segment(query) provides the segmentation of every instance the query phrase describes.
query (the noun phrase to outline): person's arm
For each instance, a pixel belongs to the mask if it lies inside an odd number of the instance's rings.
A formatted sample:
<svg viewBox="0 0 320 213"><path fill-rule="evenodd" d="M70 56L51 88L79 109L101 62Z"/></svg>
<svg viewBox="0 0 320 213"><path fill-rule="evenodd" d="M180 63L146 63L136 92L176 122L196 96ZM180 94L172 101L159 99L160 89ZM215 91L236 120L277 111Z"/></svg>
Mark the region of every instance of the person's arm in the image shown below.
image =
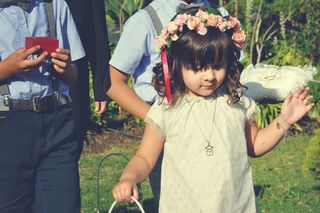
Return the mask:
<svg viewBox="0 0 320 213"><path fill-rule="evenodd" d="M0 80L4 80L9 78L12 76L21 72L26 72L31 70L35 67L40 65L45 59L48 54L47 52L44 52L40 54L37 58L32 60L28 60L27 57L33 54L39 50L40 50L40 46L36 46L28 49L24 48L21 48L17 50L2 61L0 61Z"/></svg>
<svg viewBox="0 0 320 213"><path fill-rule="evenodd" d="M107 92L107 95L127 111L137 117L143 120L148 112L150 108L150 105L145 102L139 97L137 95L132 88L129 87L127 83L130 76L130 75L123 72L110 65L110 82L111 80L110 86Z"/></svg>
<svg viewBox="0 0 320 213"><path fill-rule="evenodd" d="M248 123L245 128L247 141L248 152L249 156L256 157L262 156L275 147L280 141L286 132L290 127L292 125L303 117L315 104L309 104L309 102L313 97L308 95L309 88L301 88L293 94L290 93L285 100L282 106L280 115L273 120L267 127L259 130L255 122Z"/></svg>
<svg viewBox="0 0 320 213"><path fill-rule="evenodd" d="M56 51L56 52L51 53L52 60L53 66L55 70L60 76L62 80L66 83L70 85L71 84L76 80L77 76L77 67L75 64L71 63L70 52L68 49L58 48Z"/></svg>
<svg viewBox="0 0 320 213"><path fill-rule="evenodd" d="M113 189L113 196L118 202L126 200L130 202L132 194L138 200L138 195L137 184L144 180L149 174L155 165L158 158L163 148L163 139L158 130L154 129L157 128L151 124L148 124L145 129L144 135L141 143L138 150L132 159L130 160L121 176L119 181L117 185Z"/></svg>
<svg viewBox="0 0 320 213"><path fill-rule="evenodd" d="M148 61L141 61L146 59L143 57L150 57L149 51L154 41L152 38L150 24L147 20L146 11L140 10L128 19L125 24L123 31L109 63L110 65L109 71L110 83L108 86L107 95L127 111L140 119L144 119L150 107L147 103L146 103L136 94L134 90L127 85L127 82L130 76L135 74L140 64ZM137 26L139 26L139 30L137 30Z"/></svg>
<svg viewBox="0 0 320 213"><path fill-rule="evenodd" d="M54 68L64 82L70 85L72 83L76 80L77 76L77 66L70 62L74 62L84 57L85 53L72 15L66 2L62 0L58 11L56 11L57 15L57 19L56 21L60 23L61 27L61 33L57 33L57 39L59 39L59 45L61 52L57 51L57 52L51 54L52 60L53 65L54 63ZM78 12L81 13L81 11Z"/></svg>
<svg viewBox="0 0 320 213"><path fill-rule="evenodd" d="M104 90L104 80L108 74L109 70L108 64L111 55L109 45L106 21L105 19L106 15L105 8L105 4L104 0L98 0L94 1L90 1L92 5L92 10L94 30L94 36L95 44L94 53L95 51L94 57L95 63L94 69L91 69L93 73L93 87L95 102L95 110L98 115L100 115L105 112L107 105L107 101L110 101L110 99L106 94ZM93 61L90 62L92 65Z"/></svg>

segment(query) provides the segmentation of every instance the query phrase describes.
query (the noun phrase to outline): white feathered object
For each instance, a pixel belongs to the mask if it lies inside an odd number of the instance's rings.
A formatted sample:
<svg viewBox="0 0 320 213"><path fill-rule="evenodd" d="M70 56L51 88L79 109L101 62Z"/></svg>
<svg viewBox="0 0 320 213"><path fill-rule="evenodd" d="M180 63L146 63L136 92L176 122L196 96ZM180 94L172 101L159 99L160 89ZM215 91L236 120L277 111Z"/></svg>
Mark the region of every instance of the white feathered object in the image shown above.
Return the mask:
<svg viewBox="0 0 320 213"><path fill-rule="evenodd" d="M279 101L283 101L289 92L293 92L304 85L311 80L313 80L317 72L316 68L310 65L302 67L286 66L280 66L261 64L256 64L255 66L251 64L246 68L243 71L240 77L240 82L248 88L245 93L248 97L250 97L256 101L269 100L277 102Z"/></svg>

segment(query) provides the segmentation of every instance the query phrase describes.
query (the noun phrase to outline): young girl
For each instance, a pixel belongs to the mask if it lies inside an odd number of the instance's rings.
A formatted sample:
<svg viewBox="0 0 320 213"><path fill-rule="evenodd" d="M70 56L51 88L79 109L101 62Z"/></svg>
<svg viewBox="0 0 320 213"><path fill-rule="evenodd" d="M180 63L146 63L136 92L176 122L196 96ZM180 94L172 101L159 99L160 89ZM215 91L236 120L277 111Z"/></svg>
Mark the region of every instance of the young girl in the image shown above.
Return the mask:
<svg viewBox="0 0 320 213"><path fill-rule="evenodd" d="M113 196L117 201L130 200L130 196L138 197L136 184L146 178L154 166L159 154L164 146L160 203L159 211L163 213L174 212L256 212L256 208L252 177L248 156L257 157L266 153L276 146L287 130L310 110L314 104L307 104L312 97L308 95L308 88L302 88L292 94L288 95L283 104L280 115L266 128L259 130L254 120L256 106L254 101L242 95L243 88L238 79L243 68L238 60L240 50L244 45L245 37L238 20L233 17L224 17L200 10L194 8L178 15L169 23L157 40L157 44L162 53L163 69L160 65L155 68L155 87L158 91L161 99L152 106L145 120L147 124L141 144L137 152L127 165L118 183L113 190ZM167 71L171 77L168 81Z"/></svg>

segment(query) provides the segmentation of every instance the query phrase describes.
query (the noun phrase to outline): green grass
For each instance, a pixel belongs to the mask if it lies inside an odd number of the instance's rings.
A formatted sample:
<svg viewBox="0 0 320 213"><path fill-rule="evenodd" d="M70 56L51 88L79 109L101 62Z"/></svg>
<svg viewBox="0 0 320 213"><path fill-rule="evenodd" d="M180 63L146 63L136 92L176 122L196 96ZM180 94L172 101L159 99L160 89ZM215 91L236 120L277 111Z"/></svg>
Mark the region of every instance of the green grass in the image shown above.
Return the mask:
<svg viewBox="0 0 320 213"><path fill-rule="evenodd" d="M301 136L287 138L270 153L261 158L251 160L252 164L254 180L254 184L257 188L261 188L258 198L259 208L261 212L320 212L320 183L312 179L303 176L301 169L302 162L305 155L304 150L310 138L299 135Z"/></svg>
<svg viewBox="0 0 320 213"><path fill-rule="evenodd" d="M82 206L83 212L89 212L89 213L97 211L97 175L98 167L103 158L108 155L112 153L120 153L124 155L129 158L133 155L139 143L135 141L131 145L125 144L120 144L109 150L106 150L103 154L89 155L82 156L79 163L80 169L81 193ZM100 211L102 210L104 212L112 205L113 199L111 192L127 162L125 158L118 156L112 155L102 162L100 169L99 183L100 199ZM152 195L148 180L146 180L141 184L142 190L142 197L147 200L152 198Z"/></svg>
<svg viewBox="0 0 320 213"><path fill-rule="evenodd" d="M299 135L299 136L287 138L271 152L260 158L255 159L251 159L255 189L256 189L260 212L287 212L292 213L301 212L320 212L320 182L303 176L301 170L301 165L304 158L304 149L308 143L309 137ZM103 154L89 155L82 156L80 163L81 186L82 206L83 212L96 212L97 208L97 170L99 162L108 154L121 152L125 154L130 158L137 147L138 141L131 144L120 144L109 150L106 150ZM113 156L106 160L101 168L100 181L100 209L105 213L113 201L111 191L126 163L125 159ZM152 197L148 181L146 181L142 184L143 200L150 200Z"/></svg>

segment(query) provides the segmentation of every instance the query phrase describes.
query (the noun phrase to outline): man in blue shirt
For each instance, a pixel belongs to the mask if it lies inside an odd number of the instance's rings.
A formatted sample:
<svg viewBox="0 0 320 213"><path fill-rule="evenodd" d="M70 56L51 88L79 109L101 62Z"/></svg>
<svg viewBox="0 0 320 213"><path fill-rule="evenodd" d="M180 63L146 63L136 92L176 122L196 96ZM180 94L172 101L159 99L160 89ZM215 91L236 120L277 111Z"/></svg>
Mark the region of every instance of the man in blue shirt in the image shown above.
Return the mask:
<svg viewBox="0 0 320 213"><path fill-rule="evenodd" d="M150 108L150 105L157 99L157 93L152 85L153 68L160 60L160 54L156 50L154 43L157 33L149 14L146 10L140 10L129 18L125 25L119 41L110 61L110 83L107 94L112 99L125 109L125 110L143 120ZM182 1L176 0L153 0L150 4L157 14L163 27L173 18L176 13L176 9L179 4L202 3L209 5L208 1L204 0L186 0ZM159 160L150 176L151 185L155 200L156 210L158 205L160 182L160 174L161 164ZM134 79L134 90L130 89L127 83L131 74Z"/></svg>
<svg viewBox="0 0 320 213"><path fill-rule="evenodd" d="M70 62L84 57L84 52L78 34L66 3L62 0L0 0L0 56L2 60L0 64L0 149L0 212L48 212L71 213L80 211L80 197L77 150L79 149L79 143L75 138L73 133L74 125L72 111L70 105L69 89L68 85L76 79L77 67ZM34 37L49 36L50 31L49 20L54 20L54 27L60 47L51 53L43 52L36 57L41 47L37 45L29 49L25 48L25 37ZM46 8L47 4L53 4L53 19L51 19Z"/></svg>

